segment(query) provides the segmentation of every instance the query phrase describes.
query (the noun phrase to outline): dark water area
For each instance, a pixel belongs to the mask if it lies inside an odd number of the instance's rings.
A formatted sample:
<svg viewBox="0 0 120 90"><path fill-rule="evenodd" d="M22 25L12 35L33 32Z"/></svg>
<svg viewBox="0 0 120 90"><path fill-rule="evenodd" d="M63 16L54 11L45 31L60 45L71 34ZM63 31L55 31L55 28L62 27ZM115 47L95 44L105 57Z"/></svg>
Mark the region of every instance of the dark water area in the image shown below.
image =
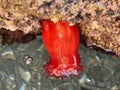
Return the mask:
<svg viewBox="0 0 120 90"><path fill-rule="evenodd" d="M23 44L5 45L0 44L0 90L120 90L120 58L115 57L111 55L106 54L84 47L86 46L80 45L79 52L81 58L81 62L84 67L84 70L79 73L79 77L72 76L69 78L64 78L64 80L63 80L60 78L57 79L53 77L48 77L44 72L44 70L42 66L49 60L49 56L42 42L42 40L40 36L39 35L36 39L28 43Z"/></svg>

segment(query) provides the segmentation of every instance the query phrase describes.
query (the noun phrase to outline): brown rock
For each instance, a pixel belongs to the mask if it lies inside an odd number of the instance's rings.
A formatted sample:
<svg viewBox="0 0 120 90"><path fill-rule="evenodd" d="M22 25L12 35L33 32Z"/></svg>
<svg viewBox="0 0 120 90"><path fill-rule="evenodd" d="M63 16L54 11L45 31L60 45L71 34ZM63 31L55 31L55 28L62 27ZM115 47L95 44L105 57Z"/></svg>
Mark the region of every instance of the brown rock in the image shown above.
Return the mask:
<svg viewBox="0 0 120 90"><path fill-rule="evenodd" d="M3 37L3 42L10 42L15 41L26 42L21 40L24 38L22 37L26 38L25 35L32 36L36 35L41 32L41 27L39 24L39 20L42 19L50 19L54 21L56 21L60 19L63 20L70 22L70 24L78 23L80 27L82 37L81 39L86 40L85 42L87 46L94 45L103 49L108 52L113 52L117 55L120 56L120 5L119 0L71 0L23 0L3 0L1 1L0 2L0 33L4 38ZM11 40L9 40L5 41L5 38L11 38ZM16 36L17 40L13 37L12 38L12 34ZM11 31L6 31L9 30Z"/></svg>

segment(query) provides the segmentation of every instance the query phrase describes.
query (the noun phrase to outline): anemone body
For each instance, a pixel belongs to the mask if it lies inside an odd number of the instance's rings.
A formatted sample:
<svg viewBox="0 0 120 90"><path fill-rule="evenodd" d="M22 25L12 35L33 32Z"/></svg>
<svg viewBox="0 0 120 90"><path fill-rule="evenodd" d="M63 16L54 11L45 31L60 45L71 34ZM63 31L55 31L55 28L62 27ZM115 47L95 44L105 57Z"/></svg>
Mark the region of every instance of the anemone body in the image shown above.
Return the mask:
<svg viewBox="0 0 120 90"><path fill-rule="evenodd" d="M80 41L79 30L77 25L70 26L68 22L60 21L59 21L55 23L53 21L49 20L43 20L41 21L42 29L42 34L43 42L50 56L50 58L49 62L44 65L46 72L49 76L54 76L58 77L61 76L65 76L69 77L71 75L78 75L78 71L81 70L82 70L82 66L80 64L80 58L78 53L78 49Z"/></svg>

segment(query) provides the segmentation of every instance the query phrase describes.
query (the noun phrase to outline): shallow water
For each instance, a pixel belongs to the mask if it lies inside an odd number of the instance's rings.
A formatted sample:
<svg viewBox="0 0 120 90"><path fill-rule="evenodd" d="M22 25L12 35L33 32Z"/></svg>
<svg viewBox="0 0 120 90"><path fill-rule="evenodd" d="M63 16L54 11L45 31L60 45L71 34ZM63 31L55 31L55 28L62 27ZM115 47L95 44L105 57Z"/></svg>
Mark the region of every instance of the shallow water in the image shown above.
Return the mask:
<svg viewBox="0 0 120 90"><path fill-rule="evenodd" d="M6 45L4 46L0 45L0 90L120 90L120 62L119 58L114 57L109 55L103 54L100 52L95 51L87 48L81 45L79 49L82 65L84 65L84 69L83 71L79 73L79 77L76 77L72 76L69 78L64 78L64 80L63 80L60 78L57 79L53 77L48 77L48 76L44 74L44 70L42 67L42 65L46 63L48 61L49 57L49 56L43 44L40 36L39 35L36 39L28 43L24 44L15 44L10 46Z"/></svg>

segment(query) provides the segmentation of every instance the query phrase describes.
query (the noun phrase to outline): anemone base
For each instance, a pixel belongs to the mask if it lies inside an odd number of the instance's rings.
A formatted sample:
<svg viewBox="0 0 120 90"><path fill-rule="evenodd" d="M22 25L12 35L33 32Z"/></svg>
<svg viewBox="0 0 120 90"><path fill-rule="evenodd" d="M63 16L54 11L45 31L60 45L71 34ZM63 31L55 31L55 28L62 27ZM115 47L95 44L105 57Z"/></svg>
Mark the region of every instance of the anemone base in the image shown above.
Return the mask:
<svg viewBox="0 0 120 90"><path fill-rule="evenodd" d="M53 64L49 63L48 63L43 66L45 69L45 71L48 75L49 76L62 77L62 76L69 77L71 75L79 76L78 75L78 71L82 71L83 70L83 66L79 65L73 65L66 68L63 68L65 67L58 65L60 66L55 67Z"/></svg>

